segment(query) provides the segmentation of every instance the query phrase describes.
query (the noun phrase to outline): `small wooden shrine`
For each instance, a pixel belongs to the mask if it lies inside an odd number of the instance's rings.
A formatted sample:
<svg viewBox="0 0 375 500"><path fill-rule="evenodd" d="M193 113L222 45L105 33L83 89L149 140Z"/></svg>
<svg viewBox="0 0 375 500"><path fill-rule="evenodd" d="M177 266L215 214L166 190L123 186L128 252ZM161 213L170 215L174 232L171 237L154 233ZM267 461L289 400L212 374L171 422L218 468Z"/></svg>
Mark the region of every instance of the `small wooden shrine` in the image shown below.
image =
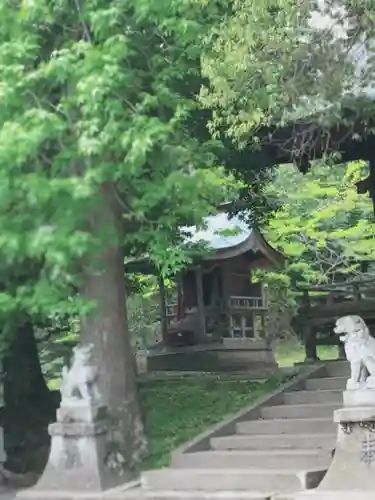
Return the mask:
<svg viewBox="0 0 375 500"><path fill-rule="evenodd" d="M282 266L284 257L273 249L258 230L250 229L238 216L230 219L225 212L205 219L206 229L201 231L193 230L192 238L193 242L204 241L210 250L179 276L177 286L177 302L173 304L165 304L165 295L161 293L163 308L166 312L163 324L163 337L167 343L178 343L191 344L202 343L224 337L241 338L262 338L264 331L264 316L267 309L267 294L264 284L252 280L252 272L256 269L272 266Z"/></svg>
<svg viewBox="0 0 375 500"><path fill-rule="evenodd" d="M234 366L250 366L252 360L270 366L274 369L276 365L270 348L264 339L265 317L267 310L267 290L263 283L256 282L253 278L253 270L272 266L281 267L284 262L283 256L269 245L259 231L251 228L238 216L231 218L225 211L205 218L203 230L189 227L190 236L188 243L204 243L206 252L200 252L193 264L189 265L176 279L176 300L171 303L167 301L164 283L160 280L162 343L151 349L153 355L158 353L164 355L152 359L152 369L169 369L215 371L211 366L225 365L229 369ZM127 270L146 272L145 266L137 267L134 262Z"/></svg>
<svg viewBox="0 0 375 500"><path fill-rule="evenodd" d="M187 230L191 235L189 243L203 243L208 250L202 254L176 278L177 298L173 303L167 302L164 284L160 278L161 316L163 343L171 345L189 345L200 344L223 337L242 338L251 338L262 337L264 330L264 316L267 309L267 293L264 285L251 279L254 269L283 265L284 259L282 255L271 247L259 231L251 228L238 216L230 218L226 212L207 217L204 222L205 229L201 230L194 227ZM144 273L148 272L144 266L138 267L133 263L129 269Z"/></svg>

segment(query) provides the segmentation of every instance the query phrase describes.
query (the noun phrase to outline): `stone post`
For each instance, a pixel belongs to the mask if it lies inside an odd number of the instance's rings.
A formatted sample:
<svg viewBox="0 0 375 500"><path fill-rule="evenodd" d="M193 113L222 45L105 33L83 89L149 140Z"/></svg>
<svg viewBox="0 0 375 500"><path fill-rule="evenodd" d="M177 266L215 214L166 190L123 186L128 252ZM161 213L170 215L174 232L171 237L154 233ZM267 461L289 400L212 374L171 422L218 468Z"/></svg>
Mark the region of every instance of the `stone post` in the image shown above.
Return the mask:
<svg viewBox="0 0 375 500"><path fill-rule="evenodd" d="M107 406L103 405L97 384L98 370L89 363L93 345L79 346L74 349L74 360L70 370L64 369L61 391L62 396L61 405L57 412L57 421L49 426L49 433L51 437L51 445L49 459L45 470L37 484L32 488L19 492L17 498L74 500L78 495L81 500L100 498L104 491L110 498L110 493L122 491L134 486L139 483L130 480L127 474L128 465L115 437L118 430L117 423L111 419Z"/></svg>
<svg viewBox="0 0 375 500"><path fill-rule="evenodd" d="M375 340L370 335L367 327L362 318L355 316L345 316L336 322L335 332L343 336L339 338L345 343L345 352L351 367L351 375L343 395L343 408L334 412L334 420L338 425L338 435L335 452L332 462L324 478L317 489L299 493L295 496L295 500L371 500L375 498Z"/></svg>

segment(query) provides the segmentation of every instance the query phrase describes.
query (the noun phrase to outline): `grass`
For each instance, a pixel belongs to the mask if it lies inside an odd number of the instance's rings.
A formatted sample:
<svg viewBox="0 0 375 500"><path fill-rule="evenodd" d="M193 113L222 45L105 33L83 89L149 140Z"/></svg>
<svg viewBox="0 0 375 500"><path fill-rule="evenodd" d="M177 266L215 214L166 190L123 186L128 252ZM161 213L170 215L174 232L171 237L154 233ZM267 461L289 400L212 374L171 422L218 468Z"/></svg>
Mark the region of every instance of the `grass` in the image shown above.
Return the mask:
<svg viewBox="0 0 375 500"><path fill-rule="evenodd" d="M203 377L195 378L182 378L178 380L161 380L147 381L141 385L141 396L146 424L146 429L150 444L150 457L144 462L144 468L155 468L169 465L171 451L196 436L210 425L220 422L224 417L237 411L264 395L271 392L288 379L291 375L282 376L274 376L263 382L257 382L245 380L232 380L223 378L209 379Z"/></svg>
<svg viewBox="0 0 375 500"><path fill-rule="evenodd" d="M282 367L286 367L291 366L295 363L301 362L305 360L305 355L304 346L300 343L294 339L289 341L285 340L277 344L274 348L274 353L279 366ZM323 360L337 359L338 355L338 346L318 346L317 349L318 357Z"/></svg>

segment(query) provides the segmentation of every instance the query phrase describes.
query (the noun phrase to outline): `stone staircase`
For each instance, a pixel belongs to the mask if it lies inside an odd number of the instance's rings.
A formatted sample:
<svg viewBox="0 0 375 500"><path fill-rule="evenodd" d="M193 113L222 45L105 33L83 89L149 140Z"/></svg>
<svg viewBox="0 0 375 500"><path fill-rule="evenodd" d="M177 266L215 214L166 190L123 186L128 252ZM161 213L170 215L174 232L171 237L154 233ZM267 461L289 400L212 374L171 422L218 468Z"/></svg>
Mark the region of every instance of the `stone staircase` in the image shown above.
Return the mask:
<svg viewBox="0 0 375 500"><path fill-rule="evenodd" d="M342 392L349 374L349 366L347 362L336 361L327 363L322 378L311 378L305 381L303 389L284 394L283 403L276 406L262 407L260 419L237 422L235 434L210 438L209 449L194 452L174 455L170 468L144 472L142 479L142 496L156 500L168 499L227 500L231 499L266 500L278 498L285 500L292 499L295 492L317 486L329 465L335 445L337 429L333 421L333 411L342 406Z"/></svg>

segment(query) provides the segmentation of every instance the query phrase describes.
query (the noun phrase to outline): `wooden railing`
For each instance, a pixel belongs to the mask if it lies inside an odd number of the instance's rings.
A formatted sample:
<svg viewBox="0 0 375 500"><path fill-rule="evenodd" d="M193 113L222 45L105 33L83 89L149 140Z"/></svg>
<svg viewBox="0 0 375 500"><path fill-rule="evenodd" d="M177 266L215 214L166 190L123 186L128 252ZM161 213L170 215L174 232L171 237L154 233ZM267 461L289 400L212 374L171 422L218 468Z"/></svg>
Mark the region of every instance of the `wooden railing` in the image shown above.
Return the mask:
<svg viewBox="0 0 375 500"><path fill-rule="evenodd" d="M256 297L236 296L231 296L229 299L229 304L231 308L247 310L261 309L265 309L266 305L263 297Z"/></svg>
<svg viewBox="0 0 375 500"><path fill-rule="evenodd" d="M349 303L358 303L359 308L364 301L375 301L375 278L369 279L356 280L345 282L333 283L326 285L321 285L301 287L296 288L301 294L299 300L299 312L303 314L312 309L319 309L323 310L332 308L340 307L340 303L344 307Z"/></svg>
<svg viewBox="0 0 375 500"><path fill-rule="evenodd" d="M229 296L229 306L231 309L244 310L263 310L267 308L267 304L263 297L236 296ZM177 316L177 306L176 302L171 304L167 304L166 309L166 313L168 318L173 318ZM184 316L198 313L196 308L191 308L193 309L184 310ZM206 306L205 310L207 314L213 307L216 311L221 306L215 305L217 306ZM224 304L222 307L224 313Z"/></svg>
<svg viewBox="0 0 375 500"><path fill-rule="evenodd" d="M229 307L232 309L252 310L257 309L266 309L267 305L263 297L244 297L233 295L229 299ZM177 317L177 304L167 304L167 317ZM196 308L184 310L184 315L193 314L197 312ZM205 309L207 310L212 308L206 306Z"/></svg>

